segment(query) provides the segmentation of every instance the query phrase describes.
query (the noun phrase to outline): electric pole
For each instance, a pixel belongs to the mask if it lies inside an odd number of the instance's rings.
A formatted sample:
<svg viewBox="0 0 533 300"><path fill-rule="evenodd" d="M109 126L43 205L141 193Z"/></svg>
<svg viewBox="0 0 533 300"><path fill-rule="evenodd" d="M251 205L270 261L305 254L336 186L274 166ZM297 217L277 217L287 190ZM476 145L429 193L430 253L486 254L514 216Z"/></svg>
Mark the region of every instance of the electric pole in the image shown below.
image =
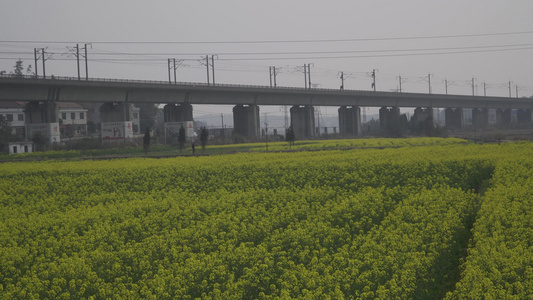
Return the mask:
<svg viewBox="0 0 533 300"><path fill-rule="evenodd" d="M266 122L264 123L265 127L265 131L266 145L266 150L268 153L268 123Z"/></svg>
<svg viewBox="0 0 533 300"><path fill-rule="evenodd" d="M79 52L79 44L76 44L76 54L77 64L78 80L81 80L80 69Z"/></svg>
<svg viewBox="0 0 533 300"><path fill-rule="evenodd" d="M222 125L221 134L222 138L223 137L225 143L225 135L224 124L224 120L222 112L221 114L221 127Z"/></svg>
<svg viewBox="0 0 533 300"><path fill-rule="evenodd" d="M399 92L401 93L403 91L402 88L402 84L408 80L405 78L402 79L401 75L400 75L397 77L399 81Z"/></svg>
<svg viewBox="0 0 533 300"><path fill-rule="evenodd" d="M452 84L448 84L448 82L446 78L445 79L444 81L445 85L445 93L447 96L448 92L448 86Z"/></svg>
<svg viewBox="0 0 533 300"><path fill-rule="evenodd" d="M484 95L486 98L486 82L483 82Z"/></svg>
<svg viewBox="0 0 533 300"><path fill-rule="evenodd" d="M78 80L81 80L80 65L80 49L79 44L77 44L73 47L67 47L67 48L76 58L77 64L77 68Z"/></svg>
<svg viewBox="0 0 533 300"><path fill-rule="evenodd" d="M472 96L475 96L475 78L473 77L471 82L472 88Z"/></svg>
<svg viewBox="0 0 533 300"><path fill-rule="evenodd" d="M36 48L34 48L34 52L35 66L35 77L38 78L38 67L37 63L38 59L38 49Z"/></svg>
<svg viewBox="0 0 533 300"><path fill-rule="evenodd" d="M46 79L45 66L45 60L46 62L45 53L45 48L41 48L42 52L43 68L43 78Z"/></svg>
<svg viewBox="0 0 533 300"><path fill-rule="evenodd" d="M177 69L181 66L183 65L183 60L177 60L174 58L169 58L168 60L167 58L168 64L168 68L169 84L173 83L172 82L171 75L171 71L169 70L173 69L174 79L174 84L178 83L177 82ZM171 63L172 61L172 65Z"/></svg>
<svg viewBox="0 0 533 300"><path fill-rule="evenodd" d="M168 75L168 80L170 85L171 83L171 59L169 59L171 58L167 59L167 63Z"/></svg>
<svg viewBox="0 0 533 300"><path fill-rule="evenodd" d="M431 87L431 78L432 74L428 74L428 78L429 90L429 94L433 93L432 92Z"/></svg>
<svg viewBox="0 0 533 300"><path fill-rule="evenodd" d="M85 44L84 45L84 50L85 66L86 80L88 80L88 53L87 55L88 49L88 45L91 45L92 48L92 44L91 43L87 43Z"/></svg>
<svg viewBox="0 0 533 300"><path fill-rule="evenodd" d="M372 82L371 86L375 92L376 90L376 70L378 69L373 69L372 74L371 72L371 76L373 79L373 84Z"/></svg>
<svg viewBox="0 0 533 300"><path fill-rule="evenodd" d="M208 87L210 85L209 70L209 57L210 56L206 55L206 62L207 78L207 83Z"/></svg>
<svg viewBox="0 0 533 300"><path fill-rule="evenodd" d="M211 58L212 64L211 62L212 69L212 73L213 85L215 85L215 76L214 61L214 55L212 55Z"/></svg>
<svg viewBox="0 0 533 300"><path fill-rule="evenodd" d="M342 71L340 76L341 82L341 84L340 89L343 90L344 90L344 74Z"/></svg>
<svg viewBox="0 0 533 300"><path fill-rule="evenodd" d="M516 98L519 98L518 92L519 90L518 85L515 85L516 91Z"/></svg>
<svg viewBox="0 0 533 300"><path fill-rule="evenodd" d="M398 76L399 82L399 91L401 94L402 90L402 80L401 75Z"/></svg>
<svg viewBox="0 0 533 300"><path fill-rule="evenodd" d="M308 68L307 66L308 73L309 87L309 89L311 89L311 74L310 70L311 64L307 64Z"/></svg>
<svg viewBox="0 0 533 300"><path fill-rule="evenodd" d="M173 57L173 66L174 80L174 84L176 84L176 69L177 69L176 65L176 61Z"/></svg>
<svg viewBox="0 0 533 300"><path fill-rule="evenodd" d="M281 68L276 68L275 66L271 66L269 67L270 79L270 87L277 87L277 81L276 77L279 72L280 72Z"/></svg>
<svg viewBox="0 0 533 300"><path fill-rule="evenodd" d="M511 91L511 86L512 82L510 80L509 82L509 98L513 97L512 96Z"/></svg>
<svg viewBox="0 0 533 300"><path fill-rule="evenodd" d="M307 90L307 66L305 63L303 67L305 68L303 69L304 75L304 85Z"/></svg>

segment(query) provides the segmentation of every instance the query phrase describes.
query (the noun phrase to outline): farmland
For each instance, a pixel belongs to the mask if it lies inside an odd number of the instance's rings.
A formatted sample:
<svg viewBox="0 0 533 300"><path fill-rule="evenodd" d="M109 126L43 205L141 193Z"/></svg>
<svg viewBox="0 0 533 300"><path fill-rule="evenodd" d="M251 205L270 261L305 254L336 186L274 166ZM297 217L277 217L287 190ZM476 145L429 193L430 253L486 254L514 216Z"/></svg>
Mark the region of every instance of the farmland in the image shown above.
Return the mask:
<svg viewBox="0 0 533 300"><path fill-rule="evenodd" d="M195 157L154 158L134 158L109 160L5 162L0 165L0 298L101 299L113 298L192 299L363 299L418 298L422 299L503 298L528 299L533 293L533 144L525 142L477 145L458 140L422 139L415 142L396 143L395 148L382 148L393 140L381 140L377 149L353 146L346 150L334 150L334 146L313 145L322 151L263 153L255 152Z"/></svg>

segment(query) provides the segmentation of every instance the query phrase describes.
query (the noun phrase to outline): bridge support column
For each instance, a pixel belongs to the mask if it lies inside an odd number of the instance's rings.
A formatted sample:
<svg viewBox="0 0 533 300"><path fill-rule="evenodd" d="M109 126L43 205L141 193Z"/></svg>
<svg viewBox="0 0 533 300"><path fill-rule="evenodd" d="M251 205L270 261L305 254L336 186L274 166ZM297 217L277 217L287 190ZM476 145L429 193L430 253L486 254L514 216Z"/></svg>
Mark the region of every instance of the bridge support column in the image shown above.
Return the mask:
<svg viewBox="0 0 533 300"><path fill-rule="evenodd" d="M459 108L446 108L445 111L445 125L448 127L459 129L463 129L464 125L463 118L463 109Z"/></svg>
<svg viewBox="0 0 533 300"><path fill-rule="evenodd" d="M185 130L185 137L189 139L194 137L193 109L191 103L185 103L175 104L171 103L164 106L163 110L164 116L164 123L165 143L177 143L180 129L182 126Z"/></svg>
<svg viewBox="0 0 533 300"><path fill-rule="evenodd" d="M133 125L131 120L132 118L132 105L124 102L118 103L106 102L100 106L101 124L101 131L102 141L109 142L123 142L127 140L131 140L133 137Z"/></svg>
<svg viewBox="0 0 533 300"><path fill-rule="evenodd" d="M429 119L433 120L433 108L429 107L426 108L418 107L414 110L413 120L416 124L420 124L425 122Z"/></svg>
<svg viewBox="0 0 533 300"><path fill-rule="evenodd" d="M233 109L234 133L238 134L244 137L251 138L256 138L259 136L260 126L259 107L256 105L250 105L246 106L238 104Z"/></svg>
<svg viewBox="0 0 533 300"><path fill-rule="evenodd" d="M342 105L338 110L339 122L339 126L340 134L344 136L361 136L361 129L360 108L357 106L347 107Z"/></svg>
<svg viewBox="0 0 533 300"><path fill-rule="evenodd" d="M485 108L481 108L479 109L476 108L472 109L472 121L475 128L487 128L489 121L489 110Z"/></svg>
<svg viewBox="0 0 533 300"><path fill-rule="evenodd" d="M33 101L27 103L24 110L25 114L25 121L27 130L26 137L29 139L33 139L40 135L44 139L44 142L51 145L52 144L60 141L60 134L58 118L58 109L55 101Z"/></svg>
<svg viewBox="0 0 533 300"><path fill-rule="evenodd" d="M518 109L517 112L517 123L522 124L526 123L530 123L532 120L531 110L529 109Z"/></svg>
<svg viewBox="0 0 533 300"><path fill-rule="evenodd" d="M496 126L500 127L501 128L506 128L510 126L512 117L512 110L510 109L496 109L495 114L496 112Z"/></svg>
<svg viewBox="0 0 533 300"><path fill-rule="evenodd" d="M314 106L305 106L301 107L296 105L290 108L291 120L291 125L296 138L301 139L311 138L315 136L315 131Z"/></svg>
<svg viewBox="0 0 533 300"><path fill-rule="evenodd" d="M181 104L169 104L165 105L163 109L164 115L164 122L176 122L193 121L193 112L192 105L188 103L183 103Z"/></svg>
<svg viewBox="0 0 533 300"><path fill-rule="evenodd" d="M400 111L398 107L393 107L389 108L387 107L383 107L379 109L380 129L383 130L387 130L391 129L392 126L398 126L400 117Z"/></svg>

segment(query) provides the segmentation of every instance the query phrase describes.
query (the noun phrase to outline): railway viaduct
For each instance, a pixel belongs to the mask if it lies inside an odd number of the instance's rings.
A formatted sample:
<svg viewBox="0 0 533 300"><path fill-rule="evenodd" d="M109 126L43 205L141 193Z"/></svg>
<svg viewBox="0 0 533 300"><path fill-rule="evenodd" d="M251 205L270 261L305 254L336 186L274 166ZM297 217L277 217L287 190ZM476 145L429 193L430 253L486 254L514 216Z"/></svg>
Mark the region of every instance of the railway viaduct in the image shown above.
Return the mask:
<svg viewBox="0 0 533 300"><path fill-rule="evenodd" d="M488 124L489 109L495 109L497 123L503 125L511 124L511 110L518 110L517 117L519 123L531 122L533 99L519 98L409 93L322 89L229 85L210 85L198 83L173 83L157 81L143 81L104 79L79 80L75 78L46 78L0 76L0 101L27 101L25 112L27 124L36 124L49 126L57 122L55 102L89 102L104 103L101 113L102 122L113 122L125 127L128 123L128 109L132 103L153 103L164 104L165 122L179 122L192 121L193 115L192 104L200 104L233 105L234 130L248 137L255 137L259 135L259 105L291 106L290 112L291 124L297 136L305 139L315 135L314 106L331 106L338 107L340 134L356 136L361 135L361 107L380 107L380 120L382 127L399 116L399 107L408 107L415 108L414 119L421 122L432 114L432 108L444 108L446 126L463 128L463 108L472 109L472 121L477 128L485 128Z"/></svg>

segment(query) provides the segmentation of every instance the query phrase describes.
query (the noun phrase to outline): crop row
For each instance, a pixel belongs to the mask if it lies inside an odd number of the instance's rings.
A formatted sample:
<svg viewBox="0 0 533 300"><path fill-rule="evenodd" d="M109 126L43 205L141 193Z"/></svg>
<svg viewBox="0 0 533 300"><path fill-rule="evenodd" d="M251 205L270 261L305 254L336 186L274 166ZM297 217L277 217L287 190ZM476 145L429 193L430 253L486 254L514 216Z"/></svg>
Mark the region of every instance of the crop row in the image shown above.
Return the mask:
<svg viewBox="0 0 533 300"><path fill-rule="evenodd" d="M531 222L530 197L518 188L530 183L530 144L486 145L451 145L374 150L326 151L301 153L256 153L219 156L164 159L132 159L96 161L5 163L0 179L0 291L3 298L183 298L267 299L282 298L425 298L460 297L486 291L487 285L477 290L478 264L497 259L487 239L494 236L482 232L493 220L491 210L500 211L501 238L491 242L531 252ZM509 295L520 295L519 284L530 293L531 257L524 256L514 278L504 276L501 283L483 273L497 287L507 284L514 286ZM517 190L504 205L497 206L499 197L513 187ZM482 199L478 193L492 175L491 186ZM517 164L509 165L503 157L512 152ZM472 223L474 236L469 246ZM503 266L496 263L489 270Z"/></svg>

